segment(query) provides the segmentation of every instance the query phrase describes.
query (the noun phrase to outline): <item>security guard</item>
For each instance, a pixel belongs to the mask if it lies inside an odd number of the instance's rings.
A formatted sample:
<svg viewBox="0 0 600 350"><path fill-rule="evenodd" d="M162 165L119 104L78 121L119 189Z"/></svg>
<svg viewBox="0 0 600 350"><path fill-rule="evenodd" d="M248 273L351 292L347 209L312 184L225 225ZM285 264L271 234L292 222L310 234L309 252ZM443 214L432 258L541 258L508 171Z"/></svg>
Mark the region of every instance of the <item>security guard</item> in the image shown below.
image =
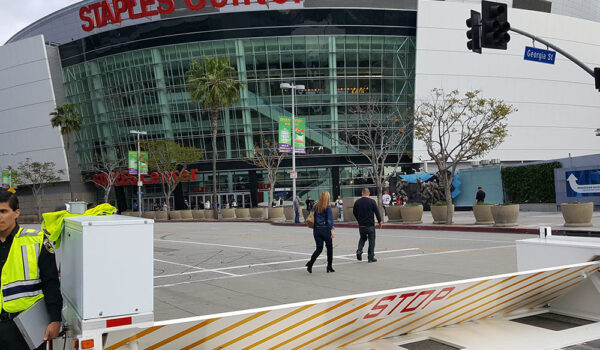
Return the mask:
<svg viewBox="0 0 600 350"><path fill-rule="evenodd" d="M0 286L0 350L30 350L13 320L19 313L27 309L44 297L51 322L47 327L43 339L49 341L57 337L60 331L62 302L60 286L53 247L41 231L21 229L17 223L20 213L17 195L7 190L0 188ZM41 350L46 347L42 343Z"/></svg>

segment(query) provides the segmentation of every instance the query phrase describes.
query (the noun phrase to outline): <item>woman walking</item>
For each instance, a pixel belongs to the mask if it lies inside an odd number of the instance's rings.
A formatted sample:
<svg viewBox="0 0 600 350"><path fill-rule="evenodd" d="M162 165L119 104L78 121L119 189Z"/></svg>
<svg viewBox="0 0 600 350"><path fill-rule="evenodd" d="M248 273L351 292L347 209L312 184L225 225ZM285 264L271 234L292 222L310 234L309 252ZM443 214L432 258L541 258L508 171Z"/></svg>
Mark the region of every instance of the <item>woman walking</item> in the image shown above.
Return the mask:
<svg viewBox="0 0 600 350"><path fill-rule="evenodd" d="M334 227L334 220L330 204L330 195L328 191L323 191L318 202L314 207L314 223L313 234L316 244L316 248L311 257L310 261L306 264L308 273L312 273L312 267L317 258L321 253L323 249L323 243L325 243L327 250L327 272L336 272L332 267L333 251L332 240L335 236Z"/></svg>

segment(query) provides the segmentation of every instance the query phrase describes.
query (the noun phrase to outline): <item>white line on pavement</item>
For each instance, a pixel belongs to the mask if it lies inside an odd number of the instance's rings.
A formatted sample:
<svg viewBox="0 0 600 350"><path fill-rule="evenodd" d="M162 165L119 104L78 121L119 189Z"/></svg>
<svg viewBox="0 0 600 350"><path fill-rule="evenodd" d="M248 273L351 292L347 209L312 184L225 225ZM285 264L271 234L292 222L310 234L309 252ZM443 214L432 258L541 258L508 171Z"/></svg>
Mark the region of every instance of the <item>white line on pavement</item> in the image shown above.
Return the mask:
<svg viewBox="0 0 600 350"><path fill-rule="evenodd" d="M287 251L274 249L270 249L250 247L230 245L218 244L200 242L190 241L164 240L166 239L154 239L155 241L164 242L174 243L191 244L199 245L214 246L230 248L265 251L282 253L291 254L303 255L308 256L312 255L312 253L307 253Z"/></svg>
<svg viewBox="0 0 600 350"><path fill-rule="evenodd" d="M255 272L250 273L242 275L234 276L226 276L197 280L174 283L161 285L155 285L154 288L161 288L194 283L205 282L215 280L238 277L245 277L262 274L288 271L305 269L305 267L292 267L294 268L289 268L265 271ZM475 249L455 250L443 252L429 253L425 254L411 255L401 256L388 258L385 260L392 259L398 259L409 258L422 257L426 256L448 254L461 253L484 250L499 249L512 248L516 245L508 245L506 246L500 246L483 248ZM356 261L352 262L337 263L336 266L357 263Z"/></svg>
<svg viewBox="0 0 600 350"><path fill-rule="evenodd" d="M198 269L198 271L188 271L180 273L166 275L154 276L155 279L195 274L206 272L217 272L226 273L221 271L229 270L245 268L250 268L262 266L278 265L301 262L305 262L307 260L305 259L289 260L255 264L243 265L219 268L215 269L211 269L201 268L183 264L176 263L155 259L156 261L160 261L177 265L186 266L193 268ZM380 254L396 252L420 250L419 248L410 248L408 249L391 250L383 251L377 251L376 254ZM345 255L334 256L334 258L341 259L351 260L355 260L354 253ZM244 275L234 274L229 274L237 277ZM353 258L344 258L352 255Z"/></svg>
<svg viewBox="0 0 600 350"><path fill-rule="evenodd" d="M224 274L226 274L232 276L241 276L235 274L208 269L203 268L191 265L184 264L173 262L163 260L159 259L155 259L153 260L169 264L181 266L194 269L196 269L199 271L195 271L196 273L205 272L218 272ZM181 273L179 274L174 274L177 275L185 274L186 273Z"/></svg>

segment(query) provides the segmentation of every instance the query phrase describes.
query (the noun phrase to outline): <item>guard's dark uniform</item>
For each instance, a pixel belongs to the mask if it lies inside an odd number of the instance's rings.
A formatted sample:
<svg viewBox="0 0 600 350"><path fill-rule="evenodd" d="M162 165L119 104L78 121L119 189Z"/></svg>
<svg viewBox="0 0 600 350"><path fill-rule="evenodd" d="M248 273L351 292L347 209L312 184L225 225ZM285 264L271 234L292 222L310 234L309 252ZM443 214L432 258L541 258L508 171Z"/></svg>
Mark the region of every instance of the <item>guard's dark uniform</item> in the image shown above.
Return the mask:
<svg viewBox="0 0 600 350"><path fill-rule="evenodd" d="M61 311L63 303L62 297L60 291L60 283L53 250L45 247L41 249L38 261L38 265L40 273L40 278L42 282L42 289L50 318L52 322L56 321L61 323ZM30 350L20 333L13 320L18 314L11 314L2 310L0 314L0 349L5 350ZM0 242L0 272L7 260L15 235L19 232L19 227L17 224L14 229L4 242ZM44 344L39 348L44 349Z"/></svg>

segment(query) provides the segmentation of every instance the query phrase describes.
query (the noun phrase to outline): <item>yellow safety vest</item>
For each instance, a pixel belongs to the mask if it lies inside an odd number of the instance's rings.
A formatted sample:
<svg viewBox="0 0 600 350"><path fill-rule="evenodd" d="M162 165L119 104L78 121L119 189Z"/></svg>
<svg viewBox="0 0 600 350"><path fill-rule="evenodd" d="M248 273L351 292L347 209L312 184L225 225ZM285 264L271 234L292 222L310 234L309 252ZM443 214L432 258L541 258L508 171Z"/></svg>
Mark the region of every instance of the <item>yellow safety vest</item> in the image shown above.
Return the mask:
<svg viewBox="0 0 600 350"><path fill-rule="evenodd" d="M3 267L1 273L0 308L10 313L15 313L23 311L29 308L38 300L43 298L42 286L38 264L38 258L42 248L44 239L43 233L32 229L24 230L21 227L13 240L9 253L8 258Z"/></svg>

